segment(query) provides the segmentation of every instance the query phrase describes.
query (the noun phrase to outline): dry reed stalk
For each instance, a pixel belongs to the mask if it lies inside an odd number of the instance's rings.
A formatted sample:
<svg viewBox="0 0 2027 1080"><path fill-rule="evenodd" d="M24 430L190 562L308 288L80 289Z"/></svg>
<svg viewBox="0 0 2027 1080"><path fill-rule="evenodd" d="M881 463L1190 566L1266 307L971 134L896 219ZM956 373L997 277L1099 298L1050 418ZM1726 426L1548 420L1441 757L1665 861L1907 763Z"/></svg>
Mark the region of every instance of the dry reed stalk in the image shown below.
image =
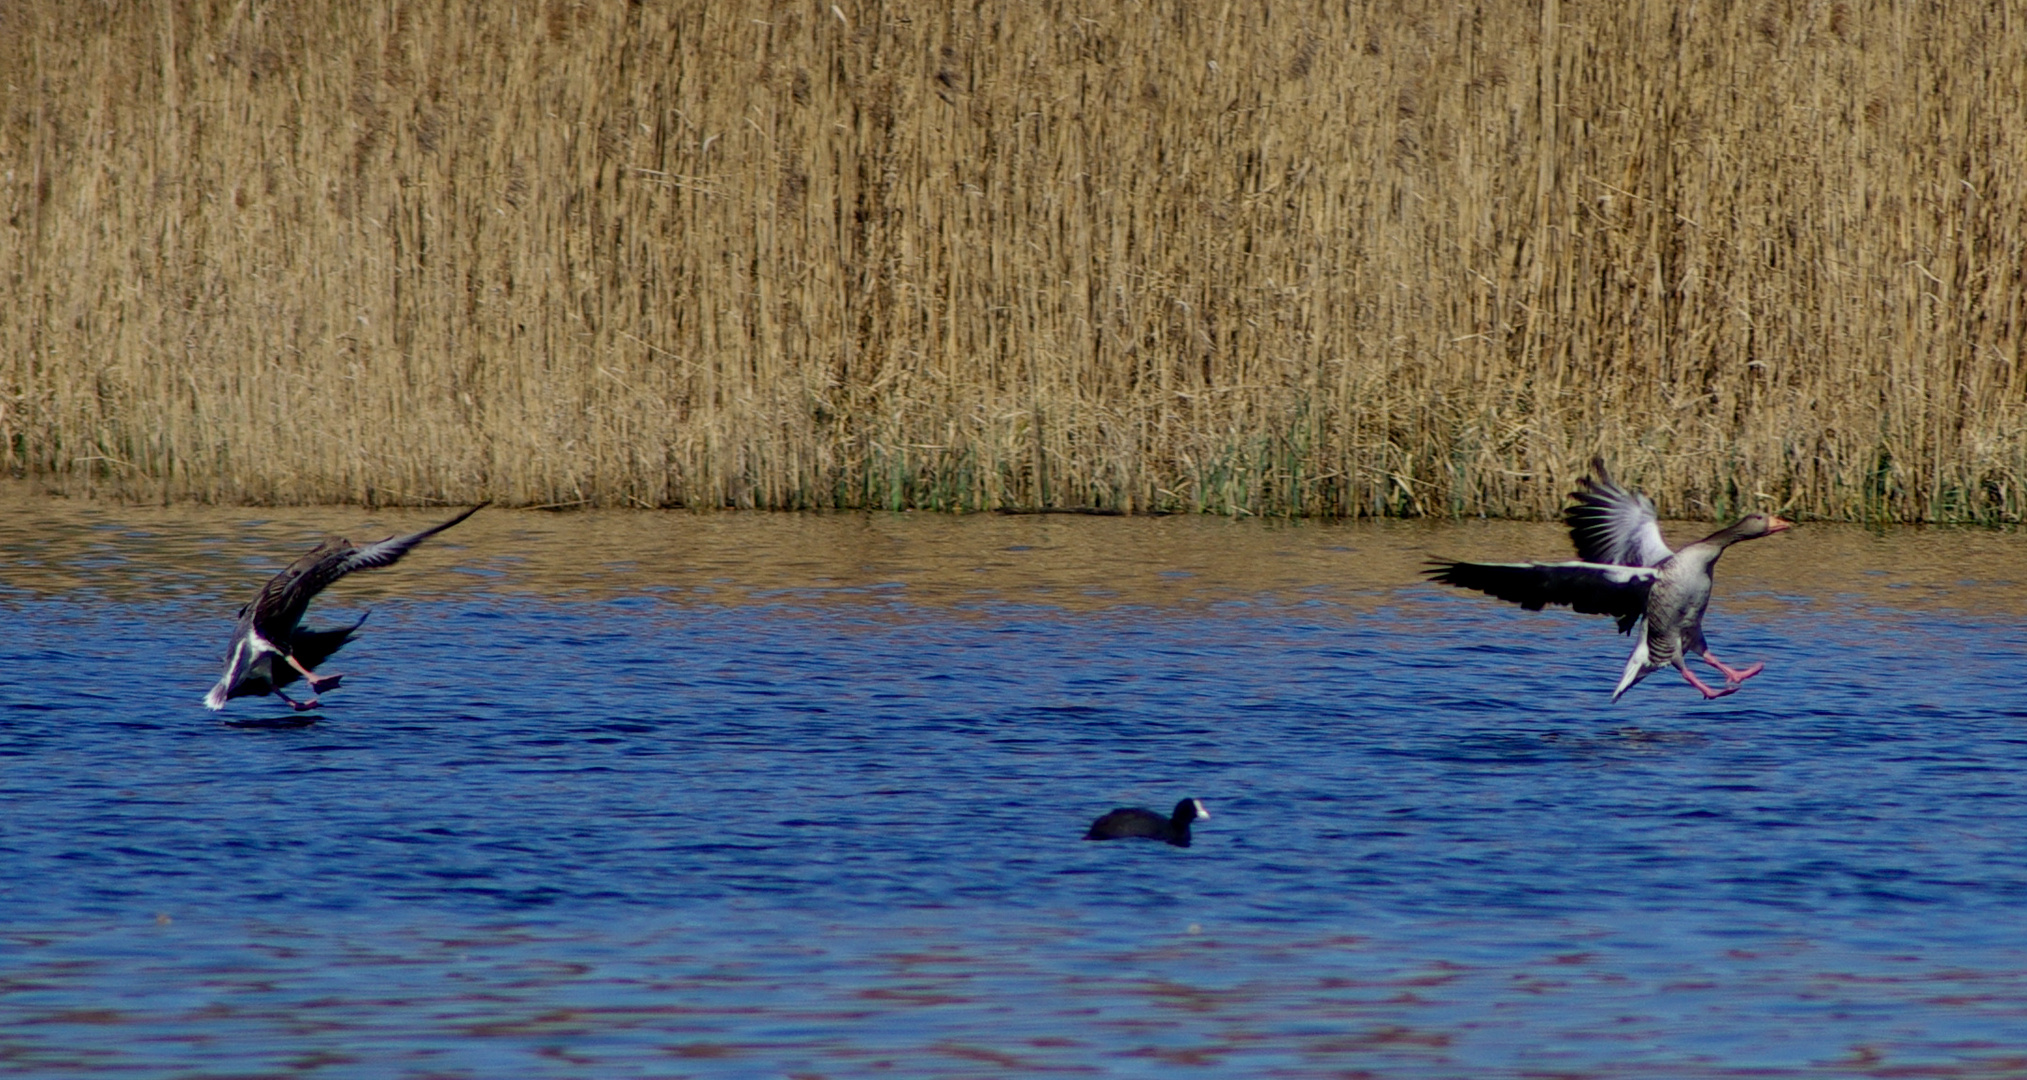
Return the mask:
<svg viewBox="0 0 2027 1080"><path fill-rule="evenodd" d="M1602 452L1677 516L1720 516L1752 503L1823 519L2016 520L2027 507L2023 356L2027 37L2017 5L1547 3L1283 5L809 3L161 3L104 6L21 0L0 35L0 462L66 490L160 499L802 507L1084 507L1267 514L1552 514L1581 463Z"/></svg>

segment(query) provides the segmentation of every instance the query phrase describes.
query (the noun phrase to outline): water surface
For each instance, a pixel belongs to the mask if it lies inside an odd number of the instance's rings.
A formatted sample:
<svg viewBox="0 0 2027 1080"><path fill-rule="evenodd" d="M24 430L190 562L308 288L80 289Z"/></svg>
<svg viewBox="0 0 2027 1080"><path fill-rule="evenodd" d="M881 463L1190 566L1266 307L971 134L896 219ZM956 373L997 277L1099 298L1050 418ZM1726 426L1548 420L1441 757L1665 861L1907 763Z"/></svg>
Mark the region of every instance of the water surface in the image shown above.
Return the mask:
<svg viewBox="0 0 2027 1080"><path fill-rule="evenodd" d="M1769 666L1739 694L1709 704L1666 673L1607 704L1628 646L1605 619L1522 611L1414 583L1422 558L1561 556L1567 541L1551 525L1287 524L1215 519L484 512L393 568L347 579L313 607L313 625L372 610L317 721L242 699L220 719L201 707L234 613L264 578L332 529L366 540L448 516L426 511L163 509L46 500L16 487L0 498L0 963L0 1073L12 1075L432 1077L1206 1075L1423 1077L2013 1076L2027 1070L2027 738L2027 559L2015 533L1805 528L1728 553L1708 627L1720 656ZM1080 841L1089 820L1115 805L1167 807L1189 795L1212 807L1192 847Z"/></svg>

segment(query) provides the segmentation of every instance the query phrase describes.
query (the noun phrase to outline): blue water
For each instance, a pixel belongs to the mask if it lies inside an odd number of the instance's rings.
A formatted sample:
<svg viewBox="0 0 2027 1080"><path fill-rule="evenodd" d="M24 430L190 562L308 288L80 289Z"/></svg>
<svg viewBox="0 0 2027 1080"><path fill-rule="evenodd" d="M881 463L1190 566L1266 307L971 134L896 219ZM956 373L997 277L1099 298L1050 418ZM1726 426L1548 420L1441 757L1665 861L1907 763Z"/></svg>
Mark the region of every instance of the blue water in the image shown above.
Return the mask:
<svg viewBox="0 0 2027 1080"><path fill-rule="evenodd" d="M1821 550L1760 544L1751 573L1721 578L1709 628L1720 656L1768 671L1715 704L1663 674L1606 705L1627 646L1606 620L1521 611L1412 583L1412 558L1488 542L1483 534L1325 526L883 518L868 537L838 523L638 517L596 551L507 554L518 538L593 525L508 514L326 595L313 625L372 607L361 638L326 669L349 673L314 724L245 700L219 718L200 707L237 604L314 535L226 510L158 520L113 507L1 538L0 615L0 1075L490 1077L1203 1075L1423 1077L2020 1076L2027 1068L2027 643L1989 533L1969 536L1985 564L1958 585L1834 592L1782 569ZM1079 840L1090 819L1118 804L1167 808L1188 795L1211 807L1190 848ZM750 549L775 570L728 571ZM1295 548L1293 569L1248 569Z"/></svg>

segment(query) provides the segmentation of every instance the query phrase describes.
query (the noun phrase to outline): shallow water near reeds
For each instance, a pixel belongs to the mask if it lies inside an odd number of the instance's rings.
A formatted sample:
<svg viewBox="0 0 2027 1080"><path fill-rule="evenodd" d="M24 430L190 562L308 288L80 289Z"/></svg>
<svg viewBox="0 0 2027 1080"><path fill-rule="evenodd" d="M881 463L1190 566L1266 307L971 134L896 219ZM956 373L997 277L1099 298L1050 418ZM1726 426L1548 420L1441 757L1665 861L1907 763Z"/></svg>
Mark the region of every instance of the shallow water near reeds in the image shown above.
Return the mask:
<svg viewBox="0 0 2027 1080"><path fill-rule="evenodd" d="M326 668L348 676L309 725L258 700L202 709L235 608L326 529L367 540L448 516L422 511L163 509L46 500L0 491L0 989L0 1075L436 1077L1207 1075L1423 1077L2014 1076L2027 1062L2027 543L2014 533L1804 527L1726 555L1708 628L1720 657L1769 665L1737 695L1709 704L1665 674L1607 704L1628 645L1604 619L1520 610L1415 583L1423 557L1561 557L1566 541L1549 525L1288 524L1201 519L484 512L393 568L346 579L312 607L311 626L372 609L359 639ZM1190 795L1211 807L1192 847L1081 841L1090 819L1117 804L1165 808Z"/></svg>

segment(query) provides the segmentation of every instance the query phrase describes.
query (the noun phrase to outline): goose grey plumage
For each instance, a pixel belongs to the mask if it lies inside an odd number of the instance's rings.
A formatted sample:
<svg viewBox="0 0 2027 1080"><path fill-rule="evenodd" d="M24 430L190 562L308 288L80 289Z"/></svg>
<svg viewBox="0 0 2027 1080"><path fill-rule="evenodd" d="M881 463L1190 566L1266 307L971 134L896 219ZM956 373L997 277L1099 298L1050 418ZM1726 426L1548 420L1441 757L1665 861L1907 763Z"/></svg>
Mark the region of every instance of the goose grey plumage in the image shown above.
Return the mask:
<svg viewBox="0 0 2027 1080"><path fill-rule="evenodd" d="M1426 572L1432 581L1473 589L1536 611L1549 604L1566 605L1580 613L1615 616L1621 633L1630 632L1643 618L1646 622L1612 697L1613 702L1648 674L1672 665L1709 700L1732 693L1765 668L1762 662L1740 670L1722 663L1709 649L1700 625L1712 591L1714 563L1729 545L1787 530L1792 522L1758 511L1675 552L1662 539L1654 504L1644 496L1616 485L1601 459L1592 462L1593 475L1580 480L1565 516L1579 559L1570 562L1484 563L1434 559ZM1693 652L1725 676L1726 686L1718 690L1701 681L1686 664Z"/></svg>
<svg viewBox="0 0 2027 1080"><path fill-rule="evenodd" d="M305 668L316 669L346 644L353 640L367 616L363 613L352 625L321 630L297 629L290 638L290 652ZM246 672L225 694L226 699L274 694L293 704L297 704L279 689L301 678L299 671L290 664L273 665L273 654L261 654ZM323 689L334 688L341 676L323 676ZM304 703L300 708L311 708L314 703Z"/></svg>
<svg viewBox="0 0 2027 1080"><path fill-rule="evenodd" d="M312 670L348 642L365 616L348 628L307 632L298 626L311 600L326 587L353 571L389 566L425 540L460 523L490 503L481 503L445 522L419 532L358 546L342 538L329 538L269 580L250 603L240 609L220 679L203 700L208 709L221 710L230 698L274 693L299 711L317 707L320 692L338 687L341 675L319 676ZM310 685L312 696L306 703L292 699L280 689L300 676ZM287 664L279 669L273 664L277 656Z"/></svg>

